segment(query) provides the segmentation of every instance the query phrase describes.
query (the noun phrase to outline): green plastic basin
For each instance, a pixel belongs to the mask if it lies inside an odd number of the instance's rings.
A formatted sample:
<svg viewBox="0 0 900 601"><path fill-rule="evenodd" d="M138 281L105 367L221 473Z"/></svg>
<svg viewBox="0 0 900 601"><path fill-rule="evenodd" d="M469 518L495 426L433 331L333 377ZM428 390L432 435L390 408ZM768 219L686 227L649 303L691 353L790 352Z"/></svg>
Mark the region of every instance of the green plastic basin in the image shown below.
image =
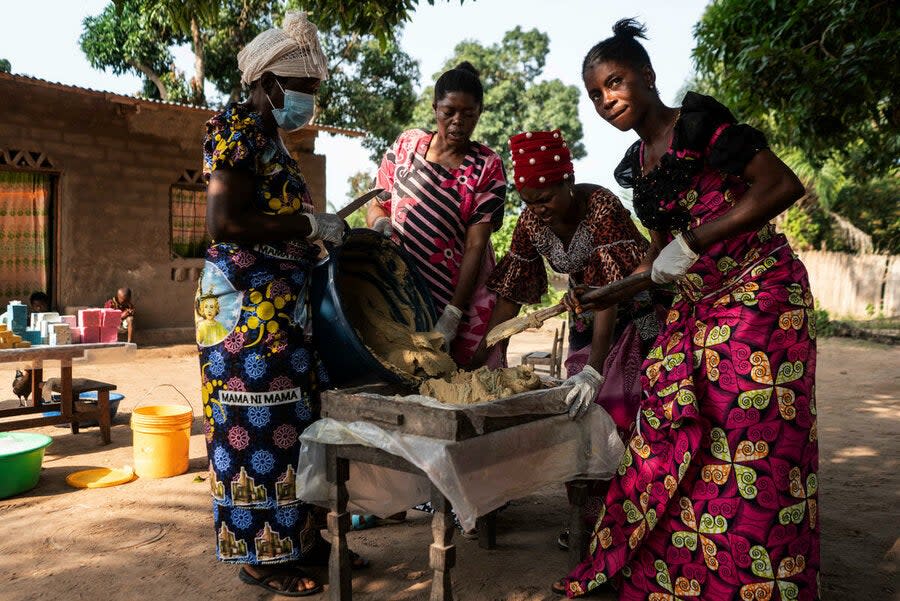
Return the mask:
<svg viewBox="0 0 900 601"><path fill-rule="evenodd" d="M36 486L39 480L42 462L46 447L52 443L52 438L46 435L23 432L0 432L0 493L0 500L30 490Z"/></svg>

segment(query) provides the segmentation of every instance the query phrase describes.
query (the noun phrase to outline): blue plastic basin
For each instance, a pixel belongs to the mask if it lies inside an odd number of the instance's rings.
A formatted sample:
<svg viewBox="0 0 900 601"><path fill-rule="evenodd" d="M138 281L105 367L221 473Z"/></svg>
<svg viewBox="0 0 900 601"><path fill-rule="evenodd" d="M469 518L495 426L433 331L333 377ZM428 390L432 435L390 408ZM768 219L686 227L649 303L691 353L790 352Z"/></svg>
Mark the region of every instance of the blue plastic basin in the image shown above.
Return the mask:
<svg viewBox="0 0 900 601"><path fill-rule="evenodd" d="M119 404L125 398L123 394L113 392L109 392L109 404L110 422L112 422L116 416ZM98 397L96 391L90 391L79 394L79 400L96 402ZM79 426L99 426L98 422L93 420L79 422ZM52 394L53 402L45 404L45 406L56 405L60 404L60 398L58 394ZM43 412L43 417L60 416L60 411ZM69 424L57 424L57 427L68 428Z"/></svg>
<svg viewBox="0 0 900 601"><path fill-rule="evenodd" d="M340 286L341 273L363 274L374 270L374 275L395 320L404 322L398 302L413 310L415 330L424 332L431 330L436 319L430 293L424 281L414 268L411 259L401 248L389 239L370 229L354 229L342 246L332 250L329 256L313 269L310 288L310 298L315 346L327 370L333 387L344 387L379 382L411 384L413 380L389 369L373 355L360 339L345 313Z"/></svg>

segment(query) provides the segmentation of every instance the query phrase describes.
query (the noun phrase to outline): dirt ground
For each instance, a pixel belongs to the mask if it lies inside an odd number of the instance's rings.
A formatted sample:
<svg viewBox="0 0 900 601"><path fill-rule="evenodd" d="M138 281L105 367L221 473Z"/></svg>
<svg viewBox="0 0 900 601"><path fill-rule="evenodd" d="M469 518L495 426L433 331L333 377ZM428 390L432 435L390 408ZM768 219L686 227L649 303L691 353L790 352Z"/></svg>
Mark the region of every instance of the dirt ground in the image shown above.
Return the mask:
<svg viewBox="0 0 900 601"><path fill-rule="evenodd" d="M238 582L235 567L215 562L212 552L213 540L208 483L193 480L207 469L203 436L196 427L191 442L189 473L164 480L139 479L119 487L78 491L65 485L65 475L82 468L132 463L132 434L127 423L130 410L139 402L176 401L177 395L159 384L173 384L194 402L199 398L198 367L192 346L140 349L131 363L76 365L75 375L115 382L125 397L112 431L112 446L100 446L97 428L86 428L76 436L59 427L36 429L53 437L38 486L25 494L0 501L0 597L3 601L77 599L239 600L243 601L279 598ZM898 554L900 550L900 483L897 436L900 412L900 348L839 339L821 340L818 366L819 432L821 455L819 498L822 527L822 586L825 600L898 600ZM498 549L487 551L456 535L457 566L453 571L454 596L461 601L537 601L556 598L549 593L549 583L566 572L566 554L556 549L555 538L566 517L566 501L561 485L513 502L499 517ZM430 582L427 547L431 536L428 516L412 511L408 522L351 533L351 546L372 561L370 570L354 573L354 599L406 600L427 598ZM522 351L550 348L551 331L523 333L513 341L510 364L516 364ZM11 397L12 368L0 367L1 399ZM309 599L327 599L327 591Z"/></svg>

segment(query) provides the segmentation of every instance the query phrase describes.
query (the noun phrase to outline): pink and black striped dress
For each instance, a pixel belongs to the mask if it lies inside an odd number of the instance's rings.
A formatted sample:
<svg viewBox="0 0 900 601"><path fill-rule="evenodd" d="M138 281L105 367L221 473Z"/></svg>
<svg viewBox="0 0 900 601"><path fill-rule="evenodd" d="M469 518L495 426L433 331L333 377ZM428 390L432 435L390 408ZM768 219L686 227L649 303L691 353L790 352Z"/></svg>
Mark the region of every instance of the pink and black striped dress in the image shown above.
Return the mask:
<svg viewBox="0 0 900 601"><path fill-rule="evenodd" d="M450 170L425 158L435 132L414 129L403 132L383 158L378 172L377 185L391 192L391 197L380 205L389 213L394 230L394 238L411 256L416 267L429 286L436 311L440 315L453 296L458 281L468 227L482 223L490 223L494 232L502 225L507 182L501 158L498 154L480 143L472 142L469 152L459 167ZM484 286L495 265L494 250L489 244L485 252L475 290L461 322L451 353L456 363L467 364L487 330L487 326L497 297ZM501 355L495 351L487 363L493 367L500 365Z"/></svg>

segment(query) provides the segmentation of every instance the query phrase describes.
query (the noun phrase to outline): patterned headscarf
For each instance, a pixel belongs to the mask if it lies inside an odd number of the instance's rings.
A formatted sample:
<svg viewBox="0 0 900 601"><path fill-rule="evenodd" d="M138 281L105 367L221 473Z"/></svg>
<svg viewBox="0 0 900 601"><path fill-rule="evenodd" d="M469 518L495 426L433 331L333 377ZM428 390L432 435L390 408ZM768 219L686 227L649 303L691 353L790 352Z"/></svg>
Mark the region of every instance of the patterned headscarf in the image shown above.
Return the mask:
<svg viewBox="0 0 900 601"><path fill-rule="evenodd" d="M249 84L259 79L264 72L268 71L278 76L304 78L327 79L327 61L320 45L316 26L308 21L306 12L296 11L288 11L285 16L281 29L275 28L260 33L238 53L238 67L241 72L241 81L245 84Z"/></svg>
<svg viewBox="0 0 900 601"><path fill-rule="evenodd" d="M514 168L514 183L517 189L527 188L546 188L573 177L574 170L569 149L559 129L549 131L524 132L511 137L509 142Z"/></svg>

